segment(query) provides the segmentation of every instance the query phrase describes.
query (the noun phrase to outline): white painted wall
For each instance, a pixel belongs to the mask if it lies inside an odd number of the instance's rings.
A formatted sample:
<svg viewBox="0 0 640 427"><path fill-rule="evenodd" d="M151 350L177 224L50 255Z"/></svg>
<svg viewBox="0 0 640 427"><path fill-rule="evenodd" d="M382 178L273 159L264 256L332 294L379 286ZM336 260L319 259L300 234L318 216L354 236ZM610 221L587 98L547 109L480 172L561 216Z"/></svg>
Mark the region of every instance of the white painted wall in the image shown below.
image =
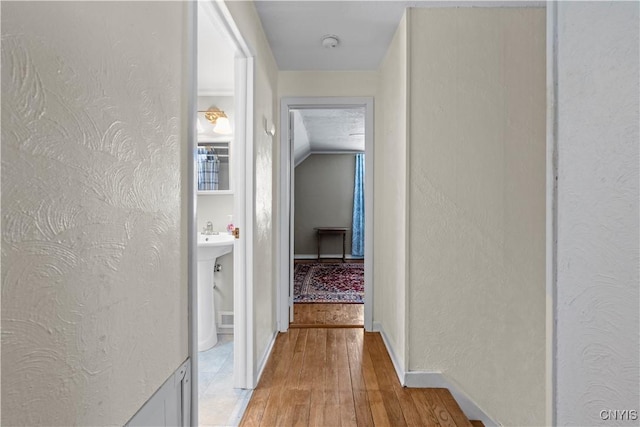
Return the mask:
<svg viewBox="0 0 640 427"><path fill-rule="evenodd" d="M278 74L278 97L297 96L295 97L332 96L354 97L357 96L374 96L377 89L377 72L373 71L280 71Z"/></svg>
<svg viewBox="0 0 640 427"><path fill-rule="evenodd" d="M254 234L254 276L253 291L254 305L252 309L254 318L255 342L254 360L256 368L260 369L260 364L277 330L276 314L275 259L277 228L276 214L277 186L274 181L277 173L279 153L277 144L278 136L273 137L266 134L263 121L266 119L269 124L278 122L277 109L277 92L278 70L253 2L237 1L225 1L227 6L242 35L255 54L254 98L254 161L255 179L253 184L255 201Z"/></svg>
<svg viewBox="0 0 640 427"><path fill-rule="evenodd" d="M539 8L412 9L410 16L410 122L408 258L409 370L440 371L455 382L491 417L506 425L543 425L545 421L545 222L545 9Z"/></svg>
<svg viewBox="0 0 640 427"><path fill-rule="evenodd" d="M639 6L637 2L560 3L557 10L557 48L558 98L557 106L558 190L557 350L556 407L557 425L638 425L638 420L603 421L599 415L602 410L640 410L639 373L639 219L639 83Z"/></svg>
<svg viewBox="0 0 640 427"><path fill-rule="evenodd" d="M187 93L185 59L186 4L178 2L145 3L47 2L2 3L2 329L2 425L123 425L188 357L186 199L187 161L185 111Z"/></svg>
<svg viewBox="0 0 640 427"><path fill-rule="evenodd" d="M407 75L407 17L405 13L379 70L379 81L378 96L376 100L375 180L374 215L375 220L374 252L378 262L374 262L374 275L375 279L373 320L381 325L390 346L395 354L402 369L406 369L406 308L407 228L407 157L408 153L407 128Z"/></svg>
<svg viewBox="0 0 640 427"><path fill-rule="evenodd" d="M317 244L316 227L352 227L356 154L312 154L303 162L295 168L294 227L294 255L317 255ZM321 254L325 256L342 254L343 250L342 236L323 236L321 244ZM352 255L352 231L348 229L345 239L346 255Z"/></svg>

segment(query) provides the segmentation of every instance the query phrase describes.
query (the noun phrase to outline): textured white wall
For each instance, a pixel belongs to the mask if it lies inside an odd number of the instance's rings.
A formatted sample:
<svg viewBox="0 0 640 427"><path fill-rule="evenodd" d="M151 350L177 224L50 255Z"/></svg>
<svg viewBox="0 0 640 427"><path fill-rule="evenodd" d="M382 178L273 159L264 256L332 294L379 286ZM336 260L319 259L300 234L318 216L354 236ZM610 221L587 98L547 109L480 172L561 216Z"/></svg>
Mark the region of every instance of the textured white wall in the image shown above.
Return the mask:
<svg viewBox="0 0 640 427"><path fill-rule="evenodd" d="M275 205L276 195L274 181L277 173L279 153L277 143L279 136L269 137L264 130L263 120L266 118L269 123L278 123L277 108L277 90L278 70L253 2L237 1L227 1L226 4L243 36L252 49L255 55L254 98L254 167L255 172L254 187L255 207L254 230L254 287L255 355L256 367L266 350L276 330L276 296L274 258L277 223L274 218L277 214Z"/></svg>
<svg viewBox="0 0 640 427"><path fill-rule="evenodd" d="M373 71L280 71L278 74L278 93L279 97L295 96L300 97L329 96L358 97L356 96L374 96L377 89L377 72Z"/></svg>
<svg viewBox="0 0 640 427"><path fill-rule="evenodd" d="M604 421L600 418L600 410L640 410L639 345L639 191L639 45L638 24L640 20L638 2L560 3L557 10L558 76L558 242L557 311L557 382L556 409L558 425L638 425L638 420Z"/></svg>
<svg viewBox="0 0 640 427"><path fill-rule="evenodd" d="M407 259L406 246L408 238L406 229L407 219L407 39L407 19L406 14L402 19L379 70L379 85L376 103L376 135L375 146L374 251L377 262L373 263L375 280L373 320L381 324L403 369L406 369L405 343L406 331L406 277Z"/></svg>
<svg viewBox="0 0 640 427"><path fill-rule="evenodd" d="M542 425L545 421L545 99L545 10L520 8L412 9L410 17L410 74L409 293L409 369L442 372L456 382L487 414L505 425Z"/></svg>
<svg viewBox="0 0 640 427"><path fill-rule="evenodd" d="M186 197L180 173L186 169L186 136L182 120L186 90L183 68L185 5L181 3L2 2L2 425L123 425L187 357L187 295L185 219L182 214Z"/></svg>

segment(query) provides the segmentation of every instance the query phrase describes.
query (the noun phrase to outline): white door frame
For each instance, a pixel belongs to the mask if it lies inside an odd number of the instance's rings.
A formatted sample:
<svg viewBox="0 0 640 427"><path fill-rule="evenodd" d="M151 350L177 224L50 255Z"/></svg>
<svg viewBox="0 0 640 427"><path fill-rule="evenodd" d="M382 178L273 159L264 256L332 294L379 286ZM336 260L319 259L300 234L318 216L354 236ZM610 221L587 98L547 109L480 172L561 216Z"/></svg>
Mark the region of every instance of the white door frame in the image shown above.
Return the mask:
<svg viewBox="0 0 640 427"><path fill-rule="evenodd" d="M196 223L197 207L196 128L197 66L197 17L198 3L205 8L205 12L236 52L234 68L234 85L235 123L233 147L234 201L234 222L241 230L240 238L234 242L234 366L233 371L235 388L253 388L254 382L253 262L253 153L254 135L253 131L254 63L253 52L242 36L223 0L212 0L205 2L190 2L188 7L189 41L189 83L190 93L188 117L190 123L188 144L191 155L188 168L189 177L188 190L191 199L188 205L188 217L189 321L189 353L192 363L191 404L191 425L198 425L198 344L197 315L197 236Z"/></svg>
<svg viewBox="0 0 640 427"><path fill-rule="evenodd" d="M365 330L371 331L373 327L373 288L374 284L373 271L374 254L373 247L373 225L374 221L373 204L374 172L374 97L283 97L281 101L280 122L281 154L279 209L281 213L280 218L280 232L278 238L278 270L277 309L278 331L285 332L289 329L289 324L293 319L293 297L292 293L293 273L293 251L292 184L293 178L292 174L293 154L290 127L290 117L289 110L294 109L317 108L342 108L365 107L365 239L365 287L364 324Z"/></svg>

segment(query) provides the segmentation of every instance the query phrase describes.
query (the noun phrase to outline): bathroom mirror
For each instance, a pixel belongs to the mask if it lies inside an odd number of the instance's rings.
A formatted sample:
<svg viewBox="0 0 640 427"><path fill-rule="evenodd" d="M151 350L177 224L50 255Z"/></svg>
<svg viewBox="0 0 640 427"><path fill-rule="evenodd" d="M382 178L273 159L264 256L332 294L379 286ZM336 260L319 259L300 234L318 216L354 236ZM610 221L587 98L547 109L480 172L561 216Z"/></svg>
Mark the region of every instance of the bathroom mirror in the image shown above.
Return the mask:
<svg viewBox="0 0 640 427"><path fill-rule="evenodd" d="M230 160L231 146L230 141L209 141L211 142L198 141L197 168L197 189L199 194L211 194L230 193L232 190L231 181Z"/></svg>

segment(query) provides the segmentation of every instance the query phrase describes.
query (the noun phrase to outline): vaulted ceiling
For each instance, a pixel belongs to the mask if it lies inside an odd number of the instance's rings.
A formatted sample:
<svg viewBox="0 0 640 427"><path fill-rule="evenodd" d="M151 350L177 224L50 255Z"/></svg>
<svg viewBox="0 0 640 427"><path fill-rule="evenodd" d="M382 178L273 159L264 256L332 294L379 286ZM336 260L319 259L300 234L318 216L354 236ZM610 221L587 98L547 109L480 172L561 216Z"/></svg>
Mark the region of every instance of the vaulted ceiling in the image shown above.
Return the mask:
<svg viewBox="0 0 640 427"><path fill-rule="evenodd" d="M342 152L365 151L365 109L361 108L301 109L293 110L294 150L294 161L296 165L302 161L310 154L324 152Z"/></svg>

